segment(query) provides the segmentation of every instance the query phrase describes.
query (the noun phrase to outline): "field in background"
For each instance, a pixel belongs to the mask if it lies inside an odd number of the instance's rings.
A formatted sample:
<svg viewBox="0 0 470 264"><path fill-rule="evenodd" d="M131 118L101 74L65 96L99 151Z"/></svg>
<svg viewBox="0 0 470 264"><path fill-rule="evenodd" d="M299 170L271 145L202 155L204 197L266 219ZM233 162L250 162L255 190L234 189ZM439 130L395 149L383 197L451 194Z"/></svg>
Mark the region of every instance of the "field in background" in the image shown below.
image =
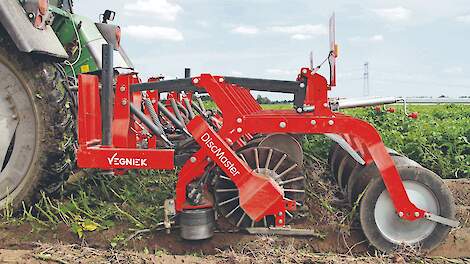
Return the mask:
<svg viewBox="0 0 470 264"><path fill-rule="evenodd" d="M403 105L392 105L385 108L376 109L372 107L346 110L345 113L369 122L377 128L387 146L405 155L438 174L444 178L470 178L470 105L409 105L407 111L419 113L417 119L409 118L404 112ZM304 145L307 153L321 158L326 159L331 142L322 136L308 136ZM292 105L282 104L263 105L263 109L290 109ZM385 110L392 107L396 112L392 113Z"/></svg>

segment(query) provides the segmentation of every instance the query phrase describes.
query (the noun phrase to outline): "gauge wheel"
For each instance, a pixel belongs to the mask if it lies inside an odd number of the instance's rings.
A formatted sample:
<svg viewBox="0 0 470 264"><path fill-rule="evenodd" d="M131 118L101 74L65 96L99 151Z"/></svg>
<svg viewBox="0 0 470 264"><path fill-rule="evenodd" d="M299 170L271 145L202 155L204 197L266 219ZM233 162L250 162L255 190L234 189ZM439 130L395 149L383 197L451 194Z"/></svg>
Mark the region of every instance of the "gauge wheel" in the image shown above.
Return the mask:
<svg viewBox="0 0 470 264"><path fill-rule="evenodd" d="M360 213L360 220L362 229L370 244L381 251L390 252L404 245L413 247L424 252L428 252L438 246L447 236L451 229L449 226L444 225L425 219L421 219L414 221L409 221L401 219L397 214L381 177L378 177L371 180L361 200ZM448 188L440 177L431 171L422 167L407 166L398 168L402 180L411 202L421 209L446 218L455 219L455 207L454 200L451 193Z"/></svg>

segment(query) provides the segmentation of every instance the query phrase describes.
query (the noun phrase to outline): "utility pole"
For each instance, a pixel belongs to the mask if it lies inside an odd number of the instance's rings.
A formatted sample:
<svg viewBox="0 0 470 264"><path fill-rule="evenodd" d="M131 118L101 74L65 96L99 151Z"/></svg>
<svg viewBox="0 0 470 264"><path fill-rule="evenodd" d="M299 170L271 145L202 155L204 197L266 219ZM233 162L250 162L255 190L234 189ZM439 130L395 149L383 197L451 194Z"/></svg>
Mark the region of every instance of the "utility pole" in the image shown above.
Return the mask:
<svg viewBox="0 0 470 264"><path fill-rule="evenodd" d="M363 83L363 95L365 96L369 96L370 94L369 77L369 63L367 62L365 62L364 66Z"/></svg>

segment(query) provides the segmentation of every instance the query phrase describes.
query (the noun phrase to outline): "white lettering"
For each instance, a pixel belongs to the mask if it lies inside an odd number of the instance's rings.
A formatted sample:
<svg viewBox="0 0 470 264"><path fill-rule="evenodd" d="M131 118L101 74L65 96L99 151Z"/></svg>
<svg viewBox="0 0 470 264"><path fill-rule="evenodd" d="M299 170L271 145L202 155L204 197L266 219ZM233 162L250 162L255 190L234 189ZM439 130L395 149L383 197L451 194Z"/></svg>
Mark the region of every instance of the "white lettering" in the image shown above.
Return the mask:
<svg viewBox="0 0 470 264"><path fill-rule="evenodd" d="M219 167L220 165L223 169L225 167L228 172L233 176L241 175L240 174L240 172L236 166L236 163L230 161L221 147L217 146L216 142L214 142L210 134L206 132L206 133L202 135L201 139L205 144L209 151L212 152L219 161L220 162Z"/></svg>
<svg viewBox="0 0 470 264"><path fill-rule="evenodd" d="M111 157L109 157L107 158L109 165L116 166L127 166L142 167L146 167L148 166L147 161L147 159L133 158L121 158L117 157L118 153L117 152Z"/></svg>

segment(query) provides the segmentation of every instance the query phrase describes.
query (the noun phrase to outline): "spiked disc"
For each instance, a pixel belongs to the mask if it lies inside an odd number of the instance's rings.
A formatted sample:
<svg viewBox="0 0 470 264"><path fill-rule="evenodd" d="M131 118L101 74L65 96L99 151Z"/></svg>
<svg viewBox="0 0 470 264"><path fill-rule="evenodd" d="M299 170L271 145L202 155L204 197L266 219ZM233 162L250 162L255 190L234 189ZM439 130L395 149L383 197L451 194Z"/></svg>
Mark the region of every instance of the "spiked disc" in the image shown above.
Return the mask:
<svg viewBox="0 0 470 264"><path fill-rule="evenodd" d="M298 206L302 206L305 195L305 179L300 166L289 158L287 154L274 148L252 147L253 148L243 149L238 153L239 157L247 163L249 167L256 171L257 173L274 179L280 185L284 192L286 198L296 201ZM258 222L253 221L244 211L240 206L238 189L229 177L222 173L216 177L213 192L215 199L218 212L228 220L232 224L240 228L253 227L268 227L274 225L274 216L268 216ZM295 212L287 212L286 222L292 220L295 215Z"/></svg>

